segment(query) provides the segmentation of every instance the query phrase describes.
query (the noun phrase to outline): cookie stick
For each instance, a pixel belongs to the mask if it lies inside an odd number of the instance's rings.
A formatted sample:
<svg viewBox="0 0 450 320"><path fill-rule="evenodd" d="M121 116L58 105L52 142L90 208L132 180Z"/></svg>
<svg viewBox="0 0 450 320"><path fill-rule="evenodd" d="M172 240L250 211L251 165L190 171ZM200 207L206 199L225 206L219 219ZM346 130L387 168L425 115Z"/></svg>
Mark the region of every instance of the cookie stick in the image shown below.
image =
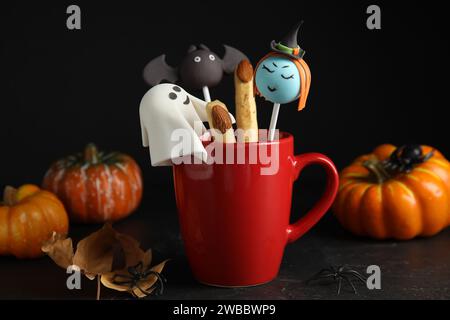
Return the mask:
<svg viewBox="0 0 450 320"><path fill-rule="evenodd" d="M242 60L237 67L234 74L235 94L236 117L238 129L242 129L244 131L243 136L243 142L258 142L258 129L256 105L254 95L253 72L253 68L251 64L248 60Z"/></svg>
<svg viewBox="0 0 450 320"><path fill-rule="evenodd" d="M218 100L207 103L206 110L209 124L212 136L214 137L214 141L218 142L227 143L234 143L236 142L232 125L232 120L230 116L227 108L224 103L223 103Z"/></svg>

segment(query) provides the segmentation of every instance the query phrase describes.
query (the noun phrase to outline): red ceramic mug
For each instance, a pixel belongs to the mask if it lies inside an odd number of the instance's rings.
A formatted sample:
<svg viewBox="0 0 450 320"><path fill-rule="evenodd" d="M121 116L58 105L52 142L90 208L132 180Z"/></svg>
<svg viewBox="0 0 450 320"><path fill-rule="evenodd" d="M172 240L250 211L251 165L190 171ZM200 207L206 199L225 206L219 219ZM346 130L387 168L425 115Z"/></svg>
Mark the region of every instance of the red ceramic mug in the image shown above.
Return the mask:
<svg viewBox="0 0 450 320"><path fill-rule="evenodd" d="M338 188L338 176L336 168L328 157L318 153L310 153L294 156L294 143L292 135L283 132L278 141L240 144L231 145L235 152L235 158L239 150L245 151L245 164L234 163L226 164L181 164L173 166L175 193L182 236L189 264L197 280L205 284L230 287L251 286L268 282L277 277L285 246L298 239L320 220L332 204ZM293 184L304 167L311 164L319 164L325 169L327 176L327 185L322 197L309 212L293 224L289 224ZM279 162L275 172L271 174L262 174L262 169L270 166L258 156L252 164L249 159L251 146L259 148L265 147L269 158L277 153Z"/></svg>

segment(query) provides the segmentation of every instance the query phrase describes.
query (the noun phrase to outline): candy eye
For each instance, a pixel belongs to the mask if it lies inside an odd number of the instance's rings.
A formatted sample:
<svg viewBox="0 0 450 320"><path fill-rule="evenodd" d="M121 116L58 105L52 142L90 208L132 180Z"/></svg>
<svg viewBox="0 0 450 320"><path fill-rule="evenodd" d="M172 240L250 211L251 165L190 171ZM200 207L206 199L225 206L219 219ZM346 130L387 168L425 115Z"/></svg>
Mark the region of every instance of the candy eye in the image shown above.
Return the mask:
<svg viewBox="0 0 450 320"><path fill-rule="evenodd" d="M281 75L282 78L287 80L288 79L294 79L294 74L291 75L287 77L283 75Z"/></svg>
<svg viewBox="0 0 450 320"><path fill-rule="evenodd" d="M194 62L198 63L201 62L201 57L200 56L196 56L195 58L194 56Z"/></svg>
<svg viewBox="0 0 450 320"><path fill-rule="evenodd" d="M210 53L209 58L211 61L215 61L215 59L216 59L214 55L211 54Z"/></svg>

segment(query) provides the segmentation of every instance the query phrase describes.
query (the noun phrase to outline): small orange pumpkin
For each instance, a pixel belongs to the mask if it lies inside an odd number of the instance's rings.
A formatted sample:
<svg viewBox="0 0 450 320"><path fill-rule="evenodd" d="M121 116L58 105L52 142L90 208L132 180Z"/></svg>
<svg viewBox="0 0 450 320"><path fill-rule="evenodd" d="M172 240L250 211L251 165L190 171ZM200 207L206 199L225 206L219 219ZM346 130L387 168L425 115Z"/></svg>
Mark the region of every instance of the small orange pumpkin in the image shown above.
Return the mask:
<svg viewBox="0 0 450 320"><path fill-rule="evenodd" d="M99 152L94 144L89 144L82 153L66 157L55 162L46 173L43 182L43 187L59 196L66 208L72 221L86 223L100 223L119 220L127 216L137 208L142 198L143 185L141 171L138 165L130 156L116 152L109 153Z"/></svg>
<svg viewBox="0 0 450 320"><path fill-rule="evenodd" d="M10 187L5 188L3 205L0 202L0 255L13 255L19 258L34 258L43 255L41 247L45 241L49 240L54 232L61 234L67 234L69 224L68 217L63 205L54 194L47 191L41 190L37 186L26 184L17 189Z"/></svg>
<svg viewBox="0 0 450 320"><path fill-rule="evenodd" d="M344 228L353 233L360 236L367 236L378 239L392 238L402 240L410 239L420 235L424 237L434 235L450 225L450 164L439 151L435 150L428 146L409 145L398 148L392 145L386 144L378 147L370 154L361 156L340 173L340 187L333 208L335 215Z"/></svg>

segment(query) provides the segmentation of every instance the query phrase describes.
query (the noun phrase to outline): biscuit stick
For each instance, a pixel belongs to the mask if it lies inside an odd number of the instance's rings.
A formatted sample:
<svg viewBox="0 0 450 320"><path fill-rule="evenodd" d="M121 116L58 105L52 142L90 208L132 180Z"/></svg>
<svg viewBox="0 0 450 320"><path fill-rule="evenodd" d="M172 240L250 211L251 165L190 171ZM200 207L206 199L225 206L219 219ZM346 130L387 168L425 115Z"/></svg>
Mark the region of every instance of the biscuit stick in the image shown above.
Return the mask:
<svg viewBox="0 0 450 320"><path fill-rule="evenodd" d="M212 136L214 137L214 141L218 142L227 143L234 143L236 142L232 125L232 120L228 111L226 105L218 100L207 103L206 110L209 124L211 131Z"/></svg>
<svg viewBox="0 0 450 320"><path fill-rule="evenodd" d="M234 77L235 91L236 120L238 129L244 130L243 137L243 142L258 142L258 129L256 105L254 95L253 72L253 68L251 64L248 60L242 60L236 68Z"/></svg>

